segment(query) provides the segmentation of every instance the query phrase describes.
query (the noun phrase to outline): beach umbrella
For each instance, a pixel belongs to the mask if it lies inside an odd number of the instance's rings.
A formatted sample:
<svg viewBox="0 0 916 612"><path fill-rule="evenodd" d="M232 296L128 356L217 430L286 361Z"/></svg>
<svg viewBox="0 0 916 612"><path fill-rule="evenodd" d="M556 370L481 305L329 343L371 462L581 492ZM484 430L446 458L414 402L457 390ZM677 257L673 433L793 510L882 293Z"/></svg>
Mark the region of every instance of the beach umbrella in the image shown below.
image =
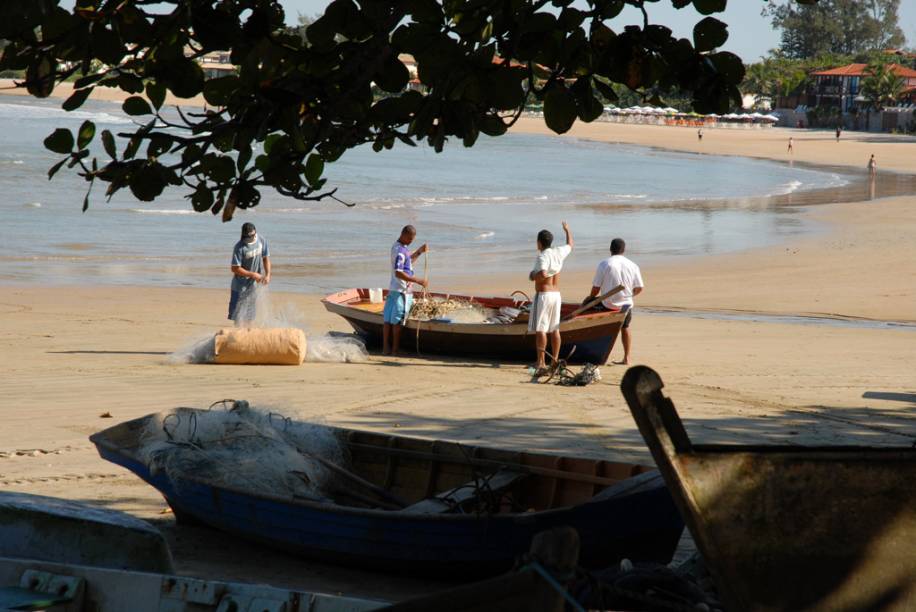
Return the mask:
<svg viewBox="0 0 916 612"><path fill-rule="evenodd" d="M666 114L676 114L680 111L677 109L670 107L666 107L668 108L663 109Z"/></svg>

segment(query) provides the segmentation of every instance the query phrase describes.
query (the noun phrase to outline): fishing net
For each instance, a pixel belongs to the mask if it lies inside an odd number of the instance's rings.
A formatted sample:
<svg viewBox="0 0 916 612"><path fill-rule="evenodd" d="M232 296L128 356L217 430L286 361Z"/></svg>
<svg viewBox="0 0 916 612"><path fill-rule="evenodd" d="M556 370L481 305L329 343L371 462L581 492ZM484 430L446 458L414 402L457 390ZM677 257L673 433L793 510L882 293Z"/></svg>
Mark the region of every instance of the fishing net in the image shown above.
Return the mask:
<svg viewBox="0 0 916 612"><path fill-rule="evenodd" d="M328 333L309 333L307 323L301 312L291 303L274 304L268 289L259 287L253 292L256 306L256 318L252 325L254 329L273 328L299 328L306 334L306 346L305 361L320 362L351 363L368 361L368 355L364 343L352 334ZM169 355L167 362L173 364L206 364L215 362L215 334L208 334L194 339Z"/></svg>
<svg viewBox="0 0 916 612"><path fill-rule="evenodd" d="M436 319L446 319L454 323L483 323L496 314L497 310L485 307L480 304L467 299L422 296L415 298L409 317L416 320L425 321Z"/></svg>
<svg viewBox="0 0 916 612"><path fill-rule="evenodd" d="M189 479L202 480L212 486L237 490L250 494L288 499L304 499L316 501L330 501L334 487L334 474L321 461L342 465L346 464L346 457L333 432L320 424L297 422L279 414L252 408L245 402L233 402L230 410L217 409L206 411L179 408L163 416L151 419L141 435L138 456L154 474L164 471L177 487L185 486Z"/></svg>

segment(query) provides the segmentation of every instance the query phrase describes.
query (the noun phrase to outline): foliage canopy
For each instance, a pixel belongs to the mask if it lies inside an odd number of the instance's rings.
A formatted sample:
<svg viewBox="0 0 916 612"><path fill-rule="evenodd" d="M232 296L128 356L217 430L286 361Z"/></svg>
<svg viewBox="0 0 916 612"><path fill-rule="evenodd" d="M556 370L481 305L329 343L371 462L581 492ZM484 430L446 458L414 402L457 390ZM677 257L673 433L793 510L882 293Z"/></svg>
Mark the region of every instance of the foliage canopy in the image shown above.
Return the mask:
<svg viewBox="0 0 916 612"><path fill-rule="evenodd" d="M0 4L0 39L8 41L0 58L0 70L26 70L24 85L33 96L48 97L57 82L77 76L74 94L62 104L65 110L77 109L97 87L116 87L130 94L122 109L139 121L132 131L98 134L108 159L92 158L89 148L97 133L90 121L75 133L59 128L44 141L48 149L66 156L48 171L52 177L65 163L92 184L97 180L107 184L107 196L127 187L139 200L155 200L167 185L185 186L194 209L232 217L234 209L258 205L263 187L300 200L334 197L325 187L324 168L351 148L369 142L376 150L425 141L439 152L450 137L472 146L480 134L503 135L531 100L543 101L545 121L557 134L569 130L576 120L592 121L602 113L601 98L615 100L614 83L638 91L650 101L660 103L658 92L687 91L697 112L722 112L741 98L738 90L745 68L735 54L715 50L728 39L727 25L711 16L725 9L726 0L669 0L678 10L691 6L701 14L691 40L675 38L668 27L650 23L642 0L587 0L576 7L568 0L333 0L322 15L308 26L305 37L286 27L278 0L76 0L72 11L59 7L59 0L6 0ZM237 74L207 80L196 60L213 51L229 51ZM183 99L202 93L210 108L201 112L163 112L167 91ZM643 23L614 30L608 24L628 4L643 11ZM415 56L423 92L407 89L409 73L398 57L402 52ZM381 98L373 95L373 85L391 95ZM94 71L95 60L106 67Z"/></svg>
<svg viewBox="0 0 916 612"><path fill-rule="evenodd" d="M781 44L779 50L786 58L807 59L828 54L853 55L903 46L905 37L898 24L898 11L900 0L820 0L815 4L798 2L794 0L768 0L763 13L770 17L773 27L781 31Z"/></svg>

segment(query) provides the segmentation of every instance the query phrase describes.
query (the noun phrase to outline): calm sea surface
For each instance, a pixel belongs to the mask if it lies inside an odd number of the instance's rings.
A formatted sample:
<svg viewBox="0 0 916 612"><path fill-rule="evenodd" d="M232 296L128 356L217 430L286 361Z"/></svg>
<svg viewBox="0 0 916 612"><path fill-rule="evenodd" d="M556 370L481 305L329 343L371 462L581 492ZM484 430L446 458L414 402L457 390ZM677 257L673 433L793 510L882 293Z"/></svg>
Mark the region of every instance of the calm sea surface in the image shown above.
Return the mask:
<svg viewBox="0 0 916 612"><path fill-rule="evenodd" d="M429 241L434 279L451 275L517 273L524 278L534 256L534 234L544 226L561 236L561 220L570 221L578 247L568 266L590 270L606 253L610 239L618 235L627 239L629 255L641 261L719 253L772 244L812 229L792 208L773 204L766 196L841 186L848 179L836 174L765 161L661 152L645 148L530 135L483 138L472 150L452 142L438 155L425 146L374 153L369 149L351 151L328 169L328 185L338 187L338 196L357 205L351 210L331 201L304 204L266 191L258 209L240 212L228 225L208 214L194 213L180 190L167 191L156 203L137 202L126 190L107 203L98 186L87 213L80 213L86 183L65 169L49 182L46 171L60 157L43 149L42 140L56 127L77 127L85 118L97 122L97 129L129 129L131 121L113 104L89 102L77 112L64 113L56 102L0 98L0 222L6 244L0 259L0 283L229 286L229 256L242 222L251 220L270 242L275 271L274 289L298 291L328 291L356 285L386 285L388 249L404 223L413 223L419 230L418 243Z"/></svg>

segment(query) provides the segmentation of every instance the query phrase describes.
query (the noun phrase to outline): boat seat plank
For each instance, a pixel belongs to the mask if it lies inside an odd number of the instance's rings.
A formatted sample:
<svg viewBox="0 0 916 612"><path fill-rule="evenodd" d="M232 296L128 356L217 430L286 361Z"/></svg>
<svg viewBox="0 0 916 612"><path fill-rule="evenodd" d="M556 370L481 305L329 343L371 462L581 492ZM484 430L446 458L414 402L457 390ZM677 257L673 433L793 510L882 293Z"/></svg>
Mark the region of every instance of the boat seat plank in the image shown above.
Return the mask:
<svg viewBox="0 0 916 612"><path fill-rule="evenodd" d="M450 512L454 508L474 499L482 489L495 493L499 493L507 490L527 476L526 474L506 469L495 472L490 478L485 477L476 481L472 481L450 490L420 501L405 508L403 512L433 514Z"/></svg>

